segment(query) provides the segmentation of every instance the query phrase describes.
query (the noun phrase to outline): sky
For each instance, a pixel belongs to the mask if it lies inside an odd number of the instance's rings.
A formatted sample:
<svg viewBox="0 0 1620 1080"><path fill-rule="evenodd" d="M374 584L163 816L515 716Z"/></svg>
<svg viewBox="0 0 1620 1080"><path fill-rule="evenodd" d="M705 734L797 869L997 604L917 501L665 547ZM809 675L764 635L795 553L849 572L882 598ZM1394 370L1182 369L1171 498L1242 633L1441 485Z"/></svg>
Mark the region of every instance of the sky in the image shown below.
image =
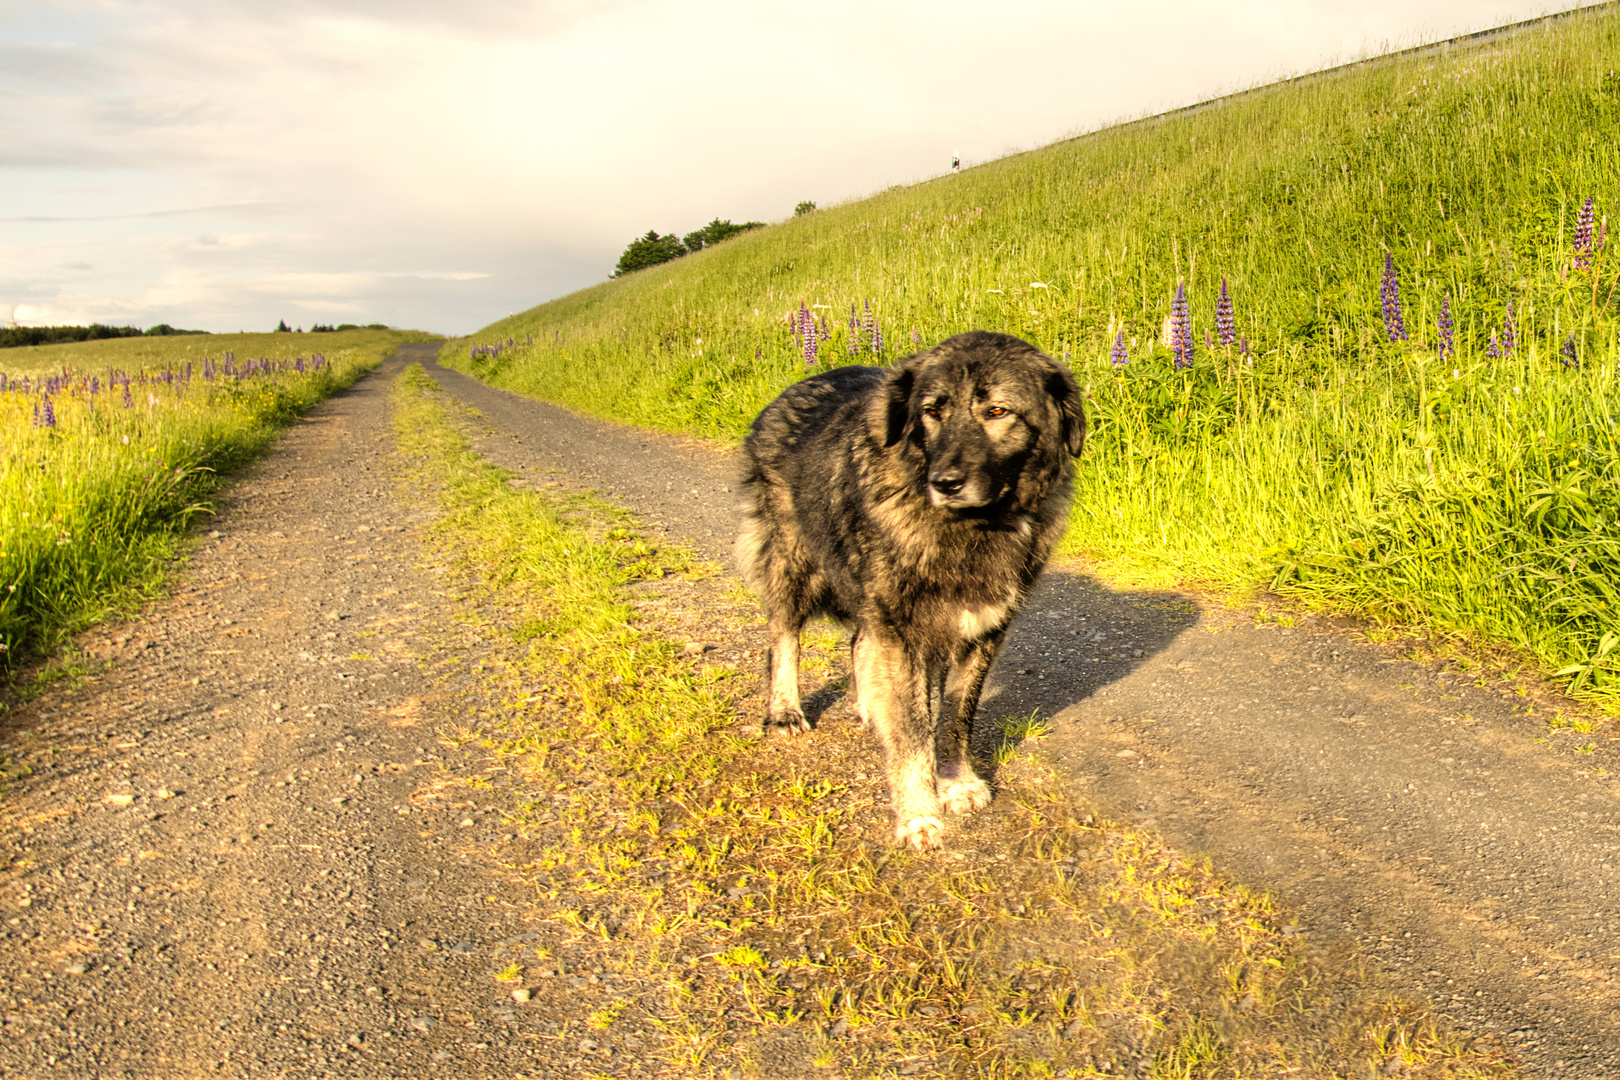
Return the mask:
<svg viewBox="0 0 1620 1080"><path fill-rule="evenodd" d="M946 172L955 154L968 166L1128 119L1379 52L1578 6L1490 0L825 0L811 7L756 0L33 0L0 0L0 324L160 324L217 331L371 321L456 335L606 278L627 242L650 229L684 234L713 219L782 221L802 199L826 206Z"/></svg>

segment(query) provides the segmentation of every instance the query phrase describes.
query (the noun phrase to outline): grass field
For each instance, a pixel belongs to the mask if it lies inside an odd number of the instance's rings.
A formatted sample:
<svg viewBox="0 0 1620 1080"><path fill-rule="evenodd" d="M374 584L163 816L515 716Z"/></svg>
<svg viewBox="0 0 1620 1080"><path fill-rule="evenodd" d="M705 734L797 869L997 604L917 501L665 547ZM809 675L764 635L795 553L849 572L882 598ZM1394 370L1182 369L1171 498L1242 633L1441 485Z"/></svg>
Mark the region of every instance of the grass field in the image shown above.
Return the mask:
<svg viewBox="0 0 1620 1080"><path fill-rule="evenodd" d="M1325 607L1512 646L1581 690L1612 700L1620 682L1619 454L1614 435L1619 263L1605 221L1620 189L1620 149L1609 135L1620 120L1620 16L1610 7L1506 38L1253 92L1196 113L1120 127L760 229L693 256L545 303L445 347L445 360L499 385L610 418L732 442L785 383L831 365L885 361L970 327L1013 332L1067 358L1090 391L1094 424L1066 551L1091 557L1116 579L1283 590ZM816 322L816 348L808 350L800 309Z"/></svg>
<svg viewBox="0 0 1620 1080"><path fill-rule="evenodd" d="M473 452L464 431L478 422L442 405L420 368L411 368L396 387L394 425L413 483L437 514L429 536L465 577L465 622L501 644L479 667L492 699L468 702L466 739L487 739L519 778L504 825L523 836L523 861L503 869L533 891L531 960L490 972L501 983L530 981L547 1016L578 1017L584 992L535 973L610 971L629 992L559 1032L551 1051L560 1060L579 1042L654 1046L673 1076L1162 1077L1316 1076L1511 1077L1496 1049L1369 985L1354 953L1321 949L1295 933L1270 900L1169 849L1150 831L1100 819L1064 792L1060 781L1009 740L999 755L998 803L937 856L892 850L887 813L859 783L879 769L874 747L840 747L828 722L815 737L766 743L743 735L735 699L752 689L758 674L695 660L680 647L685 625L714 628L755 616L752 597L699 588L714 573L683 551L652 542L624 512L576 494L520 487ZM836 635L810 635L807 670L845 649ZM456 772L440 781L489 798L490 778ZM1039 740L1040 723L1005 717L1011 739ZM622 1060L601 1058L604 1075L627 1075Z"/></svg>
<svg viewBox="0 0 1620 1080"><path fill-rule="evenodd" d="M193 518L209 513L209 500L225 475L269 448L277 433L315 403L350 384L400 343L431 336L398 332L358 331L320 336L277 334L118 339L0 351L0 669L53 650L66 636L112 613L128 610L152 594Z"/></svg>

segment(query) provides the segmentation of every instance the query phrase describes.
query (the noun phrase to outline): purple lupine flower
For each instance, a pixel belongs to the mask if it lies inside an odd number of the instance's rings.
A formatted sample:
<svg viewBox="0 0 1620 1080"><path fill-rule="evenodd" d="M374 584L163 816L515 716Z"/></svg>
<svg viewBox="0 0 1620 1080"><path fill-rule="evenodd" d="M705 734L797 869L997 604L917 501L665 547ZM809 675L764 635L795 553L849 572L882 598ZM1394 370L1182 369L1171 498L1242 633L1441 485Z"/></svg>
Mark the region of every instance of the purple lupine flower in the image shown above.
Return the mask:
<svg viewBox="0 0 1620 1080"><path fill-rule="evenodd" d="M1249 344L1246 335L1241 335L1239 345L1239 352L1240 356L1248 357L1250 351Z"/></svg>
<svg viewBox="0 0 1620 1080"><path fill-rule="evenodd" d="M1216 311L1216 326L1220 344L1226 347L1234 344L1237 340L1233 303L1229 293L1226 279L1223 276Z"/></svg>
<svg viewBox="0 0 1620 1080"><path fill-rule="evenodd" d="M52 402L50 397L46 396L43 401L41 417L41 423L43 427L54 429L57 425L57 421Z"/></svg>
<svg viewBox="0 0 1620 1080"><path fill-rule="evenodd" d="M1382 311L1388 337L1391 342L1410 339L1405 327L1402 313L1398 280L1391 253L1387 251L1381 286Z"/></svg>
<svg viewBox="0 0 1620 1080"><path fill-rule="evenodd" d="M1454 351L1454 327L1449 294L1445 294L1442 299L1438 321L1439 339L1438 349L1441 360L1450 359Z"/></svg>
<svg viewBox="0 0 1620 1080"><path fill-rule="evenodd" d="M881 358L884 351L884 341L880 322L875 315L872 319L871 353Z"/></svg>
<svg viewBox="0 0 1620 1080"><path fill-rule="evenodd" d="M36 428L41 427L41 420L39 404L36 401L33 406L32 422L32 426Z"/></svg>
<svg viewBox="0 0 1620 1080"><path fill-rule="evenodd" d="M1582 270L1591 268L1595 237L1595 199L1589 195L1578 214L1573 244L1575 255L1573 264L1575 269Z"/></svg>
<svg viewBox="0 0 1620 1080"><path fill-rule="evenodd" d="M1111 348L1110 357L1112 365L1117 368L1122 368L1128 364L1128 356L1124 332L1121 327L1118 332Z"/></svg>
<svg viewBox="0 0 1620 1080"><path fill-rule="evenodd" d="M1515 351L1517 343L1516 324L1512 302L1509 301L1506 306L1506 310L1502 335L1502 355L1506 356Z"/></svg>
<svg viewBox="0 0 1620 1080"><path fill-rule="evenodd" d="M7 382L7 375L0 371L0 392L4 392L8 389Z"/></svg>
<svg viewBox="0 0 1620 1080"><path fill-rule="evenodd" d="M870 336L874 327L873 319L873 315L869 298L864 301L863 332L866 336Z"/></svg>
<svg viewBox="0 0 1620 1080"><path fill-rule="evenodd" d="M1174 368L1179 371L1193 366L1194 347L1190 314L1190 306L1187 299L1184 282L1178 282L1177 292L1172 305L1171 319L1172 327L1172 351L1174 355Z"/></svg>
<svg viewBox="0 0 1620 1080"><path fill-rule="evenodd" d="M1490 341L1486 349L1485 356L1490 359L1499 359L1503 354L1498 339L1497 331L1493 329L1491 333Z"/></svg>
<svg viewBox="0 0 1620 1080"><path fill-rule="evenodd" d="M1572 331L1560 349L1561 361L1565 369L1579 370L1580 364L1577 353L1574 333Z"/></svg>
<svg viewBox="0 0 1620 1080"><path fill-rule="evenodd" d="M812 367L817 363L818 349L818 335L816 323L813 316L809 316L807 311L804 328L803 347L804 361L807 367Z"/></svg>
<svg viewBox="0 0 1620 1080"><path fill-rule="evenodd" d="M133 407L133 399L128 381L126 380L123 387L122 407L127 409Z"/></svg>

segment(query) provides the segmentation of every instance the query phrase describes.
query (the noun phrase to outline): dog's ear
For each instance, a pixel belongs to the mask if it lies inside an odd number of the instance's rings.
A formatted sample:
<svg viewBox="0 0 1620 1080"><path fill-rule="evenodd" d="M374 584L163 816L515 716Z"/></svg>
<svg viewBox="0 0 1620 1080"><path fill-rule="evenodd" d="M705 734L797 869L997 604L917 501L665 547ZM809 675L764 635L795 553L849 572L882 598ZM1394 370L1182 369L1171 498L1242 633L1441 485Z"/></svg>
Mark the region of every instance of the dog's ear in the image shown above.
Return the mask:
<svg viewBox="0 0 1620 1080"><path fill-rule="evenodd" d="M1063 443L1071 456L1077 457L1081 454L1086 434L1086 421L1083 408L1081 391L1067 367L1054 360L1048 375L1046 389L1060 413Z"/></svg>
<svg viewBox="0 0 1620 1080"><path fill-rule="evenodd" d="M912 423L911 403L917 372L921 365L920 358L915 356L906 359L897 367L891 370L884 385L885 405L883 420L882 444L885 449L892 447L904 438Z"/></svg>

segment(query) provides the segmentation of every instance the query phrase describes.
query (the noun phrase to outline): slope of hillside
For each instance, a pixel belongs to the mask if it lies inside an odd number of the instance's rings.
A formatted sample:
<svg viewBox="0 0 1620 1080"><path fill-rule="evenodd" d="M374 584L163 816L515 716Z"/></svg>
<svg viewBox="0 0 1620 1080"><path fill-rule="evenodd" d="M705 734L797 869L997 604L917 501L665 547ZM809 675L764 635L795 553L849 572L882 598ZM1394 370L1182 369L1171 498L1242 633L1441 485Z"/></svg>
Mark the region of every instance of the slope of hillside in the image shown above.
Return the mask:
<svg viewBox="0 0 1620 1080"><path fill-rule="evenodd" d="M1011 331L1068 358L1090 390L1095 424L1068 544L1135 578L1281 588L1334 608L1512 643L1587 693L1620 679L1620 550L1609 527L1620 518L1620 450L1614 442L1617 271L1604 217L1620 168L1611 133L1620 117L1620 18L1608 7L1504 39L1376 64L1238 97L1213 108L1107 131L800 218L534 308L446 347L445 359L493 383L614 419L732 441L779 388L813 368L892 358L969 327Z"/></svg>

